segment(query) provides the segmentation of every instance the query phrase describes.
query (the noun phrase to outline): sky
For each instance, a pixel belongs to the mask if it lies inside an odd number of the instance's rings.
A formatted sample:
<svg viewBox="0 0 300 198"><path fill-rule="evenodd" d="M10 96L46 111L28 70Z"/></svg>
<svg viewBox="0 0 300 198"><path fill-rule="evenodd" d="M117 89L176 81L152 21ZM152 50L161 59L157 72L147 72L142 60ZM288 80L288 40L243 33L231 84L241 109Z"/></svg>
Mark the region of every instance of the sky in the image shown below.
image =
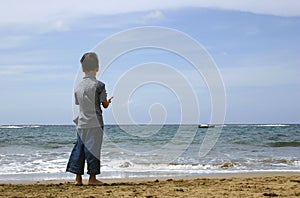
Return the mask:
<svg viewBox="0 0 300 198"><path fill-rule="evenodd" d="M184 33L202 45L215 62L224 84L226 96L226 110L225 123L300 123L300 55L300 2L295 0L247 0L243 1L233 0L222 1L186 0L147 1L143 0L121 1L114 0L110 1L95 0L79 1L61 1L55 0L47 2L35 0L18 1L14 0L6 1L0 0L0 88L1 92L0 103L0 125L21 124L72 124L73 115L72 98L74 86L80 65L79 60L84 53L93 49L100 43L111 36L128 29L149 26L168 28ZM199 104L200 114L199 122L210 123L212 106L210 90L207 86L205 80L188 62L177 55L160 49L142 49L133 51L120 57L98 76L106 85L108 96L115 96L112 106L121 107L115 89L119 80L136 66L150 62L167 64L183 75L188 82ZM133 90L127 104L130 116L135 123L152 123L153 119L160 123L181 123L183 108L193 108L189 102L182 104L181 95L158 83L150 83ZM116 124L115 115L111 108L104 111L104 119L106 124ZM175 76L157 71L157 73L149 74L156 77L162 74L167 80Z"/></svg>

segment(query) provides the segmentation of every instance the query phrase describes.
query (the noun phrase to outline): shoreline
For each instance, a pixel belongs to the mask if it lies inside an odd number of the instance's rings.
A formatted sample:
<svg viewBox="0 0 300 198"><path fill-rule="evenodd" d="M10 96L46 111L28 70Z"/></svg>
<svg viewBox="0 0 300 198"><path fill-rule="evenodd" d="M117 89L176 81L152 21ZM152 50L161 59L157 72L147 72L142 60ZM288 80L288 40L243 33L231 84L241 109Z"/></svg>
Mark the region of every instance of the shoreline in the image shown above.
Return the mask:
<svg viewBox="0 0 300 198"><path fill-rule="evenodd" d="M104 179L98 178L106 184L102 186L88 186L86 179L83 186L75 186L72 180L54 180L34 182L2 183L0 185L1 195L5 197L147 197L151 198L158 197L260 197L269 196L292 197L296 197L300 196L300 172L274 172L270 173L257 173L235 174L229 174L209 175L196 177L166 178L144 178Z"/></svg>
<svg viewBox="0 0 300 198"><path fill-rule="evenodd" d="M101 173L97 178L102 181L107 183L118 182L125 182L152 181L158 179L163 181L170 179L186 179L205 178L209 178L207 179L214 178L246 178L261 177L284 176L300 176L300 170L270 170L272 171L265 170L260 171L235 172L211 173L195 175L196 174L187 175L189 174L183 175L164 176L160 177L159 176L141 177L135 177L113 178L101 178ZM11 181L0 181L0 184L48 184L52 183L53 184L65 182L72 182L76 175L68 173L61 173L70 176L70 178L54 179L47 179L31 180L27 179ZM83 174L83 180L87 180L88 174Z"/></svg>

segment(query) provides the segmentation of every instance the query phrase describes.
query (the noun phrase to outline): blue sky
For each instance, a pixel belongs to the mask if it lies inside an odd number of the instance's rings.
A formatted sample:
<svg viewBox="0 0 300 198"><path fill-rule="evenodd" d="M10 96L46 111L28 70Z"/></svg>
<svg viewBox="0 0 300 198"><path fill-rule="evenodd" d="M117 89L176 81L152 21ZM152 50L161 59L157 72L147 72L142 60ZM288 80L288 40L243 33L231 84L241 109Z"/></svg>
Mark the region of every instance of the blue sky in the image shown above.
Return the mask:
<svg viewBox="0 0 300 198"><path fill-rule="evenodd" d="M158 26L176 29L190 36L203 45L216 62L225 85L227 98L226 123L300 123L300 55L300 3L296 1L268 0L236 1L156 1L131 1L127 3L120 1L76 1L53 1L46 3L39 1L11 1L1 2L0 15L0 87L1 91L0 104L0 124L71 124L72 116L72 97L73 85L79 66L79 60L82 54L94 48L97 44L113 34L131 28L146 26ZM108 94L113 96L114 85L123 73L134 65L152 61L176 65L188 76L200 103L201 115L200 122L210 122L210 100L209 91L201 78L196 76L193 68L176 56L159 50L149 49L134 52L117 60L102 76L102 80L106 83ZM149 86L132 94L133 102L130 107L133 119L140 124L149 122L148 110L150 105L157 102L165 105L167 123L180 123L180 111L173 93L156 85ZM104 112L105 123L115 123L114 118L110 109Z"/></svg>

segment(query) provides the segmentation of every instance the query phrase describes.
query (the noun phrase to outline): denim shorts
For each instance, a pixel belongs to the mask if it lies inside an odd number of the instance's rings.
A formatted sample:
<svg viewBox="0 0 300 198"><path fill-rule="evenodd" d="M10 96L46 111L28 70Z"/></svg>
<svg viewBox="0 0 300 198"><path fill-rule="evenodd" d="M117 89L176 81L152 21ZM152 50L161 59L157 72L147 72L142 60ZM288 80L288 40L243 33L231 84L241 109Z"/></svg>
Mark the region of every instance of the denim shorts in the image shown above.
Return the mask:
<svg viewBox="0 0 300 198"><path fill-rule="evenodd" d="M77 140L74 146L72 151L68 162L66 171L69 172L80 175L84 175L84 171L85 159L87 162L87 174L100 174L100 159L101 149L103 137L103 131L101 127L95 127L97 128L79 129L77 131Z"/></svg>

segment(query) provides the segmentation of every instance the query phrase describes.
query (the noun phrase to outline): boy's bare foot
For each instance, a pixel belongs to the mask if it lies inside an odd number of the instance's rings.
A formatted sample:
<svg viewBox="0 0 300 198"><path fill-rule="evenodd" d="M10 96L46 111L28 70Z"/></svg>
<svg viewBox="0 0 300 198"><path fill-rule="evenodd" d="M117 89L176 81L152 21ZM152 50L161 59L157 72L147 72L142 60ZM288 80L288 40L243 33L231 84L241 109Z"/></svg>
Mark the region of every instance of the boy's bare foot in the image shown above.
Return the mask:
<svg viewBox="0 0 300 198"><path fill-rule="evenodd" d="M75 187L76 186L82 186L83 185L82 180L82 176L80 175L76 175Z"/></svg>
<svg viewBox="0 0 300 198"><path fill-rule="evenodd" d="M91 174L88 181L88 185L95 186L100 186L104 184L104 183L96 179L96 175L95 174Z"/></svg>
<svg viewBox="0 0 300 198"><path fill-rule="evenodd" d="M93 186L102 186L104 183L98 180L94 181L90 181L89 180L88 185Z"/></svg>

